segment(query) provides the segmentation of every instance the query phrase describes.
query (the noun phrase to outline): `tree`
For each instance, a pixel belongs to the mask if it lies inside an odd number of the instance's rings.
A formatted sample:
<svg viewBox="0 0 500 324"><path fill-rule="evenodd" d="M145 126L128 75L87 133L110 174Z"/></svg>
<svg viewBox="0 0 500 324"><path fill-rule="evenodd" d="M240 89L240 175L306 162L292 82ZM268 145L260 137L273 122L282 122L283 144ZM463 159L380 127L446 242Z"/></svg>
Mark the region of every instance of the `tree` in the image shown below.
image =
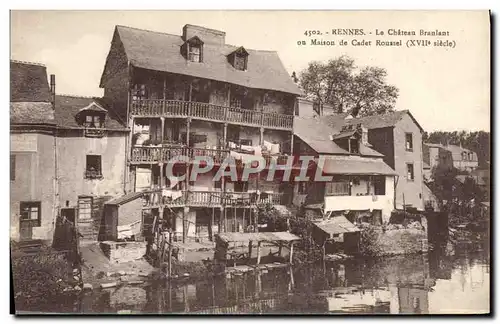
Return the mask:
<svg viewBox="0 0 500 324"><path fill-rule="evenodd" d="M343 112L347 112L355 116L362 116L380 114L393 110L398 96L398 88L392 85L386 84L387 71L383 68L367 66L359 69L355 64L353 59L347 56L342 56L336 59L332 59L325 63L316 61L310 62L307 68L300 73L299 80L299 85L305 93L307 98L319 104L328 104L333 106L339 113Z"/></svg>

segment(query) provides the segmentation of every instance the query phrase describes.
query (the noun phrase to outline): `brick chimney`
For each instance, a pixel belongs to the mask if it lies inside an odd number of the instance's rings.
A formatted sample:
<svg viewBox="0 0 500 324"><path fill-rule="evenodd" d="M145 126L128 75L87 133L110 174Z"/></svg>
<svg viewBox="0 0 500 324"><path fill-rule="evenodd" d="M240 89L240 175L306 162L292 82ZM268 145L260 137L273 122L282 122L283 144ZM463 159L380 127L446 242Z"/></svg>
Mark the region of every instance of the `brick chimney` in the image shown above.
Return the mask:
<svg viewBox="0 0 500 324"><path fill-rule="evenodd" d="M54 110L55 108L55 76L56 75L52 74L50 76L50 100L53 107Z"/></svg>
<svg viewBox="0 0 500 324"><path fill-rule="evenodd" d="M186 41L195 36L197 36L204 43L217 44L215 45L223 46L225 43L225 37L226 33L225 32L194 25L186 24L183 28L183 32L182 36L184 41Z"/></svg>

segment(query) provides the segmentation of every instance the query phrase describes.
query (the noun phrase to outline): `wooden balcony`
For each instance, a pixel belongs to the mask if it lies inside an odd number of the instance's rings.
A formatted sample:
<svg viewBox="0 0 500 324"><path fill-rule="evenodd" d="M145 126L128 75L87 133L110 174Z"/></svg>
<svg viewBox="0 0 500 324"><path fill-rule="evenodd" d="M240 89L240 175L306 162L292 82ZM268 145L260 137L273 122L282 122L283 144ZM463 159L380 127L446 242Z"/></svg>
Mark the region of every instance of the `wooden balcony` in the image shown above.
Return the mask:
<svg viewBox="0 0 500 324"><path fill-rule="evenodd" d="M191 159L193 159L197 156L211 157L214 164L221 164L229 154L229 150L210 149L194 148L175 146L136 146L132 148L131 161L132 164L151 164L163 162L167 162L174 157L181 156L187 156Z"/></svg>
<svg viewBox="0 0 500 324"><path fill-rule="evenodd" d="M275 129L292 130L293 124L293 116L289 115L274 113L270 113L245 109L228 107L205 103L183 101L156 99L141 99L131 101L131 115L138 117L178 117L183 118L190 117L195 119L218 122L224 122L249 126L265 127Z"/></svg>
<svg viewBox="0 0 500 324"><path fill-rule="evenodd" d="M143 192L143 196L144 202L143 209L149 209L167 207L171 208L188 206L193 207L220 207L224 206L239 207L252 207L261 204L283 204L283 193L262 193L259 199L256 193L251 193L245 192L241 193L229 192L224 193L220 191L182 191L160 190L149 190Z"/></svg>
<svg viewBox="0 0 500 324"><path fill-rule="evenodd" d="M211 157L213 161L214 165L220 165L229 155L231 150L216 149L194 148L175 146L136 146L132 148L132 151L130 163L135 164L147 164L166 163L174 157L184 155L182 156L187 156L191 159L195 159L197 156L206 157ZM262 157L266 160L266 165L270 165L273 160L276 163L282 165L287 163L288 155L276 155L278 156L263 155ZM238 163L239 159L234 162Z"/></svg>

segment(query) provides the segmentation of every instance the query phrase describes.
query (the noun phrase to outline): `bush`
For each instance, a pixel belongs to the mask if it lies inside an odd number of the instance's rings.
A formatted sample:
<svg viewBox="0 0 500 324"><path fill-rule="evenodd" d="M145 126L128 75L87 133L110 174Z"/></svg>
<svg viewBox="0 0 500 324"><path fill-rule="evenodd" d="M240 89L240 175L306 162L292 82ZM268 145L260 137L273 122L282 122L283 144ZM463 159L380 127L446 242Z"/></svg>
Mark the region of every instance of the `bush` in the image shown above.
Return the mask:
<svg viewBox="0 0 500 324"><path fill-rule="evenodd" d="M377 242L379 235L380 229L374 226L366 226L361 233L361 238L360 251L363 255L368 256L377 256L382 255L384 251L380 247L380 246Z"/></svg>
<svg viewBox="0 0 500 324"><path fill-rule="evenodd" d="M13 279L16 306L21 305L28 308L30 304L36 306L47 302L51 299L64 293L66 288L71 288L80 283L76 280L74 280L70 263L66 260L64 255L44 246L39 253L33 254L22 254L13 244L11 262L11 267Z"/></svg>

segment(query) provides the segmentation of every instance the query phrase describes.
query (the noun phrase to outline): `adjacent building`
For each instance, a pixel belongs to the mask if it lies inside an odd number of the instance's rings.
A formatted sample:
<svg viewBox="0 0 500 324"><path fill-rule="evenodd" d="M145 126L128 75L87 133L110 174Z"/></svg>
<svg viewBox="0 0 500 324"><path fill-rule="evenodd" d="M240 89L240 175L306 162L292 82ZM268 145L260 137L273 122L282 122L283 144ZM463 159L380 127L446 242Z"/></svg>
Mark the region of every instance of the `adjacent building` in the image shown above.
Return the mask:
<svg viewBox="0 0 500 324"><path fill-rule="evenodd" d="M73 222L78 220L80 233L92 240L96 239L100 229L103 203L112 197L125 194L125 147L129 132L117 115L107 109L107 105L102 99L55 95L55 76L51 75L50 88L45 66L37 64L11 61L11 101L10 110L11 132L11 153L10 157L11 171L11 238L15 240L29 240L38 239L50 242L53 237L57 216L60 215Z"/></svg>
<svg viewBox="0 0 500 324"><path fill-rule="evenodd" d="M471 172L477 169L479 165L477 153L457 145L446 145L431 143L424 143L423 147L424 157L424 162L429 165L431 170L435 167L450 169L454 168L461 171Z"/></svg>
<svg viewBox="0 0 500 324"><path fill-rule="evenodd" d="M359 125L366 130L366 141L370 146L370 148L380 153L383 157L383 161L396 172L395 185L395 208L403 210L406 207L412 207L420 210L424 210L423 191L423 162L422 139L423 129L410 112L406 110L390 112L382 115L377 115L358 118L354 118L350 115L346 113L328 116L320 117L323 120L333 129L341 127Z"/></svg>
<svg viewBox="0 0 500 324"><path fill-rule="evenodd" d="M56 171L56 151L54 105L54 85L49 86L46 67L39 64L15 61L10 61L10 85L11 89L10 106L10 207L11 214L10 221L10 238L17 241L40 240L51 240L54 232L55 218L58 207Z"/></svg>
<svg viewBox="0 0 500 324"><path fill-rule="evenodd" d="M219 181L212 181L215 172L228 155L243 163L256 155L263 156L268 160L292 153L293 119L299 90L286 71L276 52L248 49L241 45L226 45L225 32L192 25L184 25L181 36L121 26L116 27L100 83L106 100L131 131L126 148L127 169L126 176L127 191L140 191L146 194L145 223L152 222L157 217L165 219L178 238L203 240L220 231L244 231L256 222L252 211L256 204L263 201L281 204L280 182L253 181L234 181L224 178ZM193 160L198 156L211 156L216 166L212 173L203 174L194 181L177 182L168 177L169 161L179 155L189 156L189 162L174 164L173 173L191 175Z"/></svg>
<svg viewBox="0 0 500 324"><path fill-rule="evenodd" d="M324 161L323 165L316 165L325 176L332 176L332 180L327 182L316 182L313 177L310 182L297 182L294 187L294 204L299 205L303 204L307 206L316 205L335 215L341 215L348 214L349 222L366 222L377 225L389 222L391 213L394 209L394 184L396 172L387 165L382 154L373 149L368 140L368 129L364 128L362 124L348 124L340 123L332 127L325 119L296 117L294 124L295 141L294 146L294 154L302 156L314 156L317 164L321 157Z"/></svg>

